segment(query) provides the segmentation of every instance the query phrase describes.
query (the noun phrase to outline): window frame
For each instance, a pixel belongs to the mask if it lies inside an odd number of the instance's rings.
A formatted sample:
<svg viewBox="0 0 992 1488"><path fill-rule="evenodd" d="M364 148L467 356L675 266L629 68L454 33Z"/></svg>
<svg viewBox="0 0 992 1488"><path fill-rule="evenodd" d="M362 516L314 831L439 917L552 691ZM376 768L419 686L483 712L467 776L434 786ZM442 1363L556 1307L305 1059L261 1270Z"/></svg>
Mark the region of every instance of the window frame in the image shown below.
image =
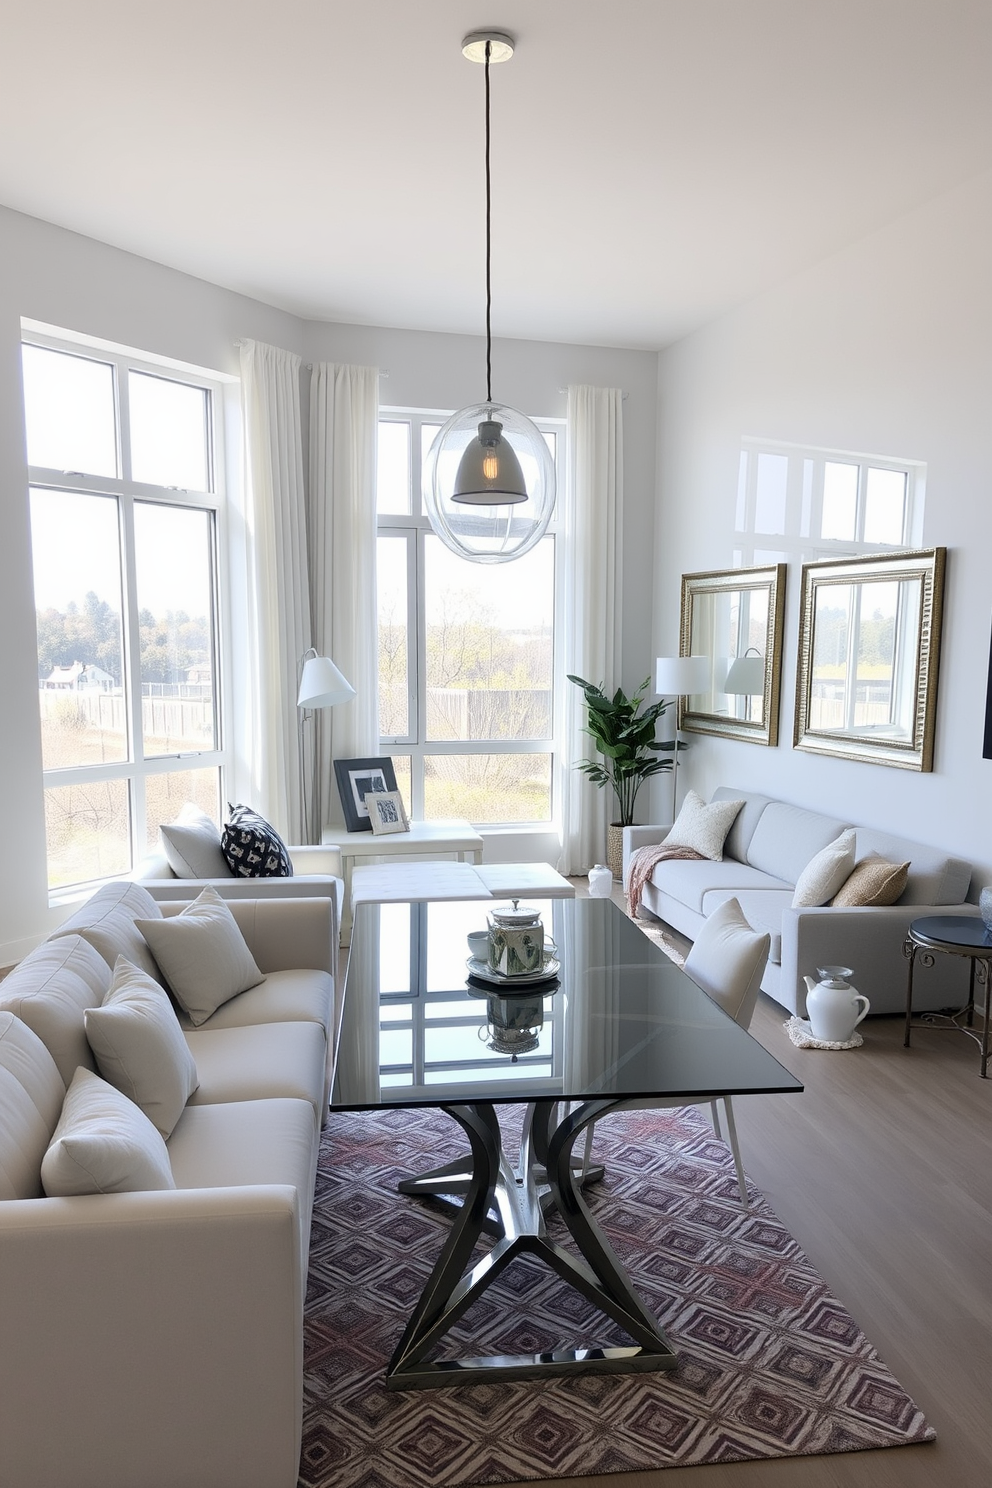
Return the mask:
<svg viewBox="0 0 992 1488"><path fill-rule="evenodd" d="M227 460L225 438L228 384L237 380L221 374L21 319L21 344L112 365L117 468L116 478L28 464L28 490L110 498L116 503L119 540L123 685L127 723L126 759L110 763L42 769L42 790L123 779L128 792L130 873L148 853L146 784L150 777L199 769L218 771L218 807L223 802L233 761L226 721L232 716L229 607ZM213 707L215 748L207 750L183 750L173 754L145 756L143 731L138 586L135 538L135 506L141 503L204 512L208 515L209 571L213 641ZM209 491L197 491L137 481L130 478L129 372L133 370L162 380L183 383L204 391ZM73 900L106 880L100 877L49 887L49 902L53 905Z"/></svg>
<svg viewBox="0 0 992 1488"><path fill-rule="evenodd" d="M547 530L540 541L553 543L553 626L551 692L551 734L546 738L429 740L425 737L427 712L426 539L435 535L423 507L420 477L429 443L424 447L423 426L443 425L451 415L451 410L382 405L377 422L410 424L409 471L410 511L377 513L376 537L402 537L406 544L408 665L407 671L408 727L407 735L380 735L380 752L410 756L410 817L422 818L425 804L424 765L425 756L515 754L550 755L551 763L549 817L542 820L475 822L471 825L488 833L557 832L561 813L562 739L563 714L560 682L563 666L563 621L562 542L564 535L560 499L564 484L566 420L536 417L532 420L541 432L555 434L555 466L559 497Z"/></svg>
<svg viewBox="0 0 992 1488"><path fill-rule="evenodd" d="M734 566L759 566L778 561L796 560L802 563L922 548L925 502L926 464L916 460L800 445L748 436L742 438L734 542ZM864 537L869 470L895 471L905 476L905 502L902 537L898 543L867 542ZM855 517L855 536L850 539L821 537L823 492L826 465L835 463L855 466L858 471ZM764 454L787 459L784 530L776 533L755 527L759 457Z"/></svg>

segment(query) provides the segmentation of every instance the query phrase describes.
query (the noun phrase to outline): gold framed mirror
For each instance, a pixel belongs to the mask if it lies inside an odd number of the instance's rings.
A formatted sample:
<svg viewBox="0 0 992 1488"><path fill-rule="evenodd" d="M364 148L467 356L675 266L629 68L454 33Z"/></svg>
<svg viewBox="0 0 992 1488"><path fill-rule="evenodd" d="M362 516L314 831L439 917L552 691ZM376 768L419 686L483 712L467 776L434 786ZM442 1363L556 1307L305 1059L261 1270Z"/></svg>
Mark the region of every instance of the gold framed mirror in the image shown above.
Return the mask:
<svg viewBox="0 0 992 1488"><path fill-rule="evenodd" d="M797 749L920 771L932 770L946 548L932 549L811 563L803 566L794 744Z"/></svg>
<svg viewBox="0 0 992 1488"><path fill-rule="evenodd" d="M702 656L710 659L711 683L708 692L691 696L680 706L680 728L772 746L777 743L786 564L682 575L680 654Z"/></svg>

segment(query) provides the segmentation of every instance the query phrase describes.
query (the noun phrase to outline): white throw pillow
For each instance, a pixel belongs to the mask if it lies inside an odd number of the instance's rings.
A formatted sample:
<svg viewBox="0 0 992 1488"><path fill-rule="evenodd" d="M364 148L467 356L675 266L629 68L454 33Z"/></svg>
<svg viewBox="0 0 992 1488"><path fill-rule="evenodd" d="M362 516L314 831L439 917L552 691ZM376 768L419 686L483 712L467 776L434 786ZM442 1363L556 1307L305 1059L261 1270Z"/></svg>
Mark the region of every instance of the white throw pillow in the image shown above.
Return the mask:
<svg viewBox="0 0 992 1488"><path fill-rule="evenodd" d="M84 1011L86 1037L93 1052L101 1076L137 1104L165 1139L170 1136L198 1082L195 1062L165 990L123 957L117 959L112 982L101 1006Z"/></svg>
<svg viewBox="0 0 992 1488"><path fill-rule="evenodd" d="M795 887L792 907L813 907L827 904L851 875L855 867L856 833L854 829L848 829L814 856L802 871Z"/></svg>
<svg viewBox="0 0 992 1488"><path fill-rule="evenodd" d="M745 803L743 799L718 801L707 805L697 793L690 789L687 793L678 817L664 840L665 845L685 847L700 853L702 857L716 861L722 860L724 842L736 817Z"/></svg>
<svg viewBox="0 0 992 1488"><path fill-rule="evenodd" d="M221 850L221 836L219 826L199 808L191 803L185 803L175 822L160 825L159 830L163 851L175 876L184 879L230 878L232 874Z"/></svg>
<svg viewBox="0 0 992 1488"><path fill-rule="evenodd" d="M231 910L212 887L206 886L193 903L176 916L150 920L137 920L136 925L148 942L174 996L188 1014L194 1026L202 1024L222 1005L238 994L266 980L254 960Z"/></svg>
<svg viewBox="0 0 992 1488"><path fill-rule="evenodd" d="M93 1072L80 1068L76 1073L63 1101L62 1113L40 1168L44 1192L48 1197L171 1189L176 1187L164 1139L140 1109L124 1095Z"/></svg>
<svg viewBox="0 0 992 1488"><path fill-rule="evenodd" d="M769 932L759 933L750 926L736 898L729 898L709 916L700 930L685 960L684 970L715 1001L745 1029L750 1024L770 948L771 938Z"/></svg>

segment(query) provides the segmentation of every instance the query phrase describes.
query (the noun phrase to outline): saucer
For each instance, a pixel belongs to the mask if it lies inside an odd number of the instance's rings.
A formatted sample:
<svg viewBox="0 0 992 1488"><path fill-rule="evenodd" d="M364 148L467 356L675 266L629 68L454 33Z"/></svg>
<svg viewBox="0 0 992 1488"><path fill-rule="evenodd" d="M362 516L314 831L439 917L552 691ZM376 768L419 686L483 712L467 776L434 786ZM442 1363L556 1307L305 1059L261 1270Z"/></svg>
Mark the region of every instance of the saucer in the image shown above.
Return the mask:
<svg viewBox="0 0 992 1488"><path fill-rule="evenodd" d="M516 975L507 975L493 971L486 962L470 957L466 963L469 974L474 978L509 991L516 987L525 988L554 979L560 970L560 962L552 957L547 957L540 972Z"/></svg>

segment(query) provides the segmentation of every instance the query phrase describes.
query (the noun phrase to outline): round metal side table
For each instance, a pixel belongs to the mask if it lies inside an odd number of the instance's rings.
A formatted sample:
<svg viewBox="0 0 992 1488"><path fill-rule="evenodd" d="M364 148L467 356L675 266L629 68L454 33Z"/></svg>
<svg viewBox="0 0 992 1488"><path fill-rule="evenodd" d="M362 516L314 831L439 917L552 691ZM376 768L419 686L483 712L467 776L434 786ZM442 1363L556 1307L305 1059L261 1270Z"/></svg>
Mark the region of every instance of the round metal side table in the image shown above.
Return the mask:
<svg viewBox="0 0 992 1488"><path fill-rule="evenodd" d="M904 1047L910 1047L914 975L917 959L925 966L933 966L935 952L970 958L969 1000L965 1007L949 1021L952 1025L979 1043L981 1051L980 1076L986 1079L989 1054L990 1017L990 993L992 989L992 935L979 916L927 916L911 922L903 950L909 962L907 986ZM976 975L984 990L983 1028L980 1035L973 1031ZM955 1020L963 1014L965 1018L965 1026Z"/></svg>

